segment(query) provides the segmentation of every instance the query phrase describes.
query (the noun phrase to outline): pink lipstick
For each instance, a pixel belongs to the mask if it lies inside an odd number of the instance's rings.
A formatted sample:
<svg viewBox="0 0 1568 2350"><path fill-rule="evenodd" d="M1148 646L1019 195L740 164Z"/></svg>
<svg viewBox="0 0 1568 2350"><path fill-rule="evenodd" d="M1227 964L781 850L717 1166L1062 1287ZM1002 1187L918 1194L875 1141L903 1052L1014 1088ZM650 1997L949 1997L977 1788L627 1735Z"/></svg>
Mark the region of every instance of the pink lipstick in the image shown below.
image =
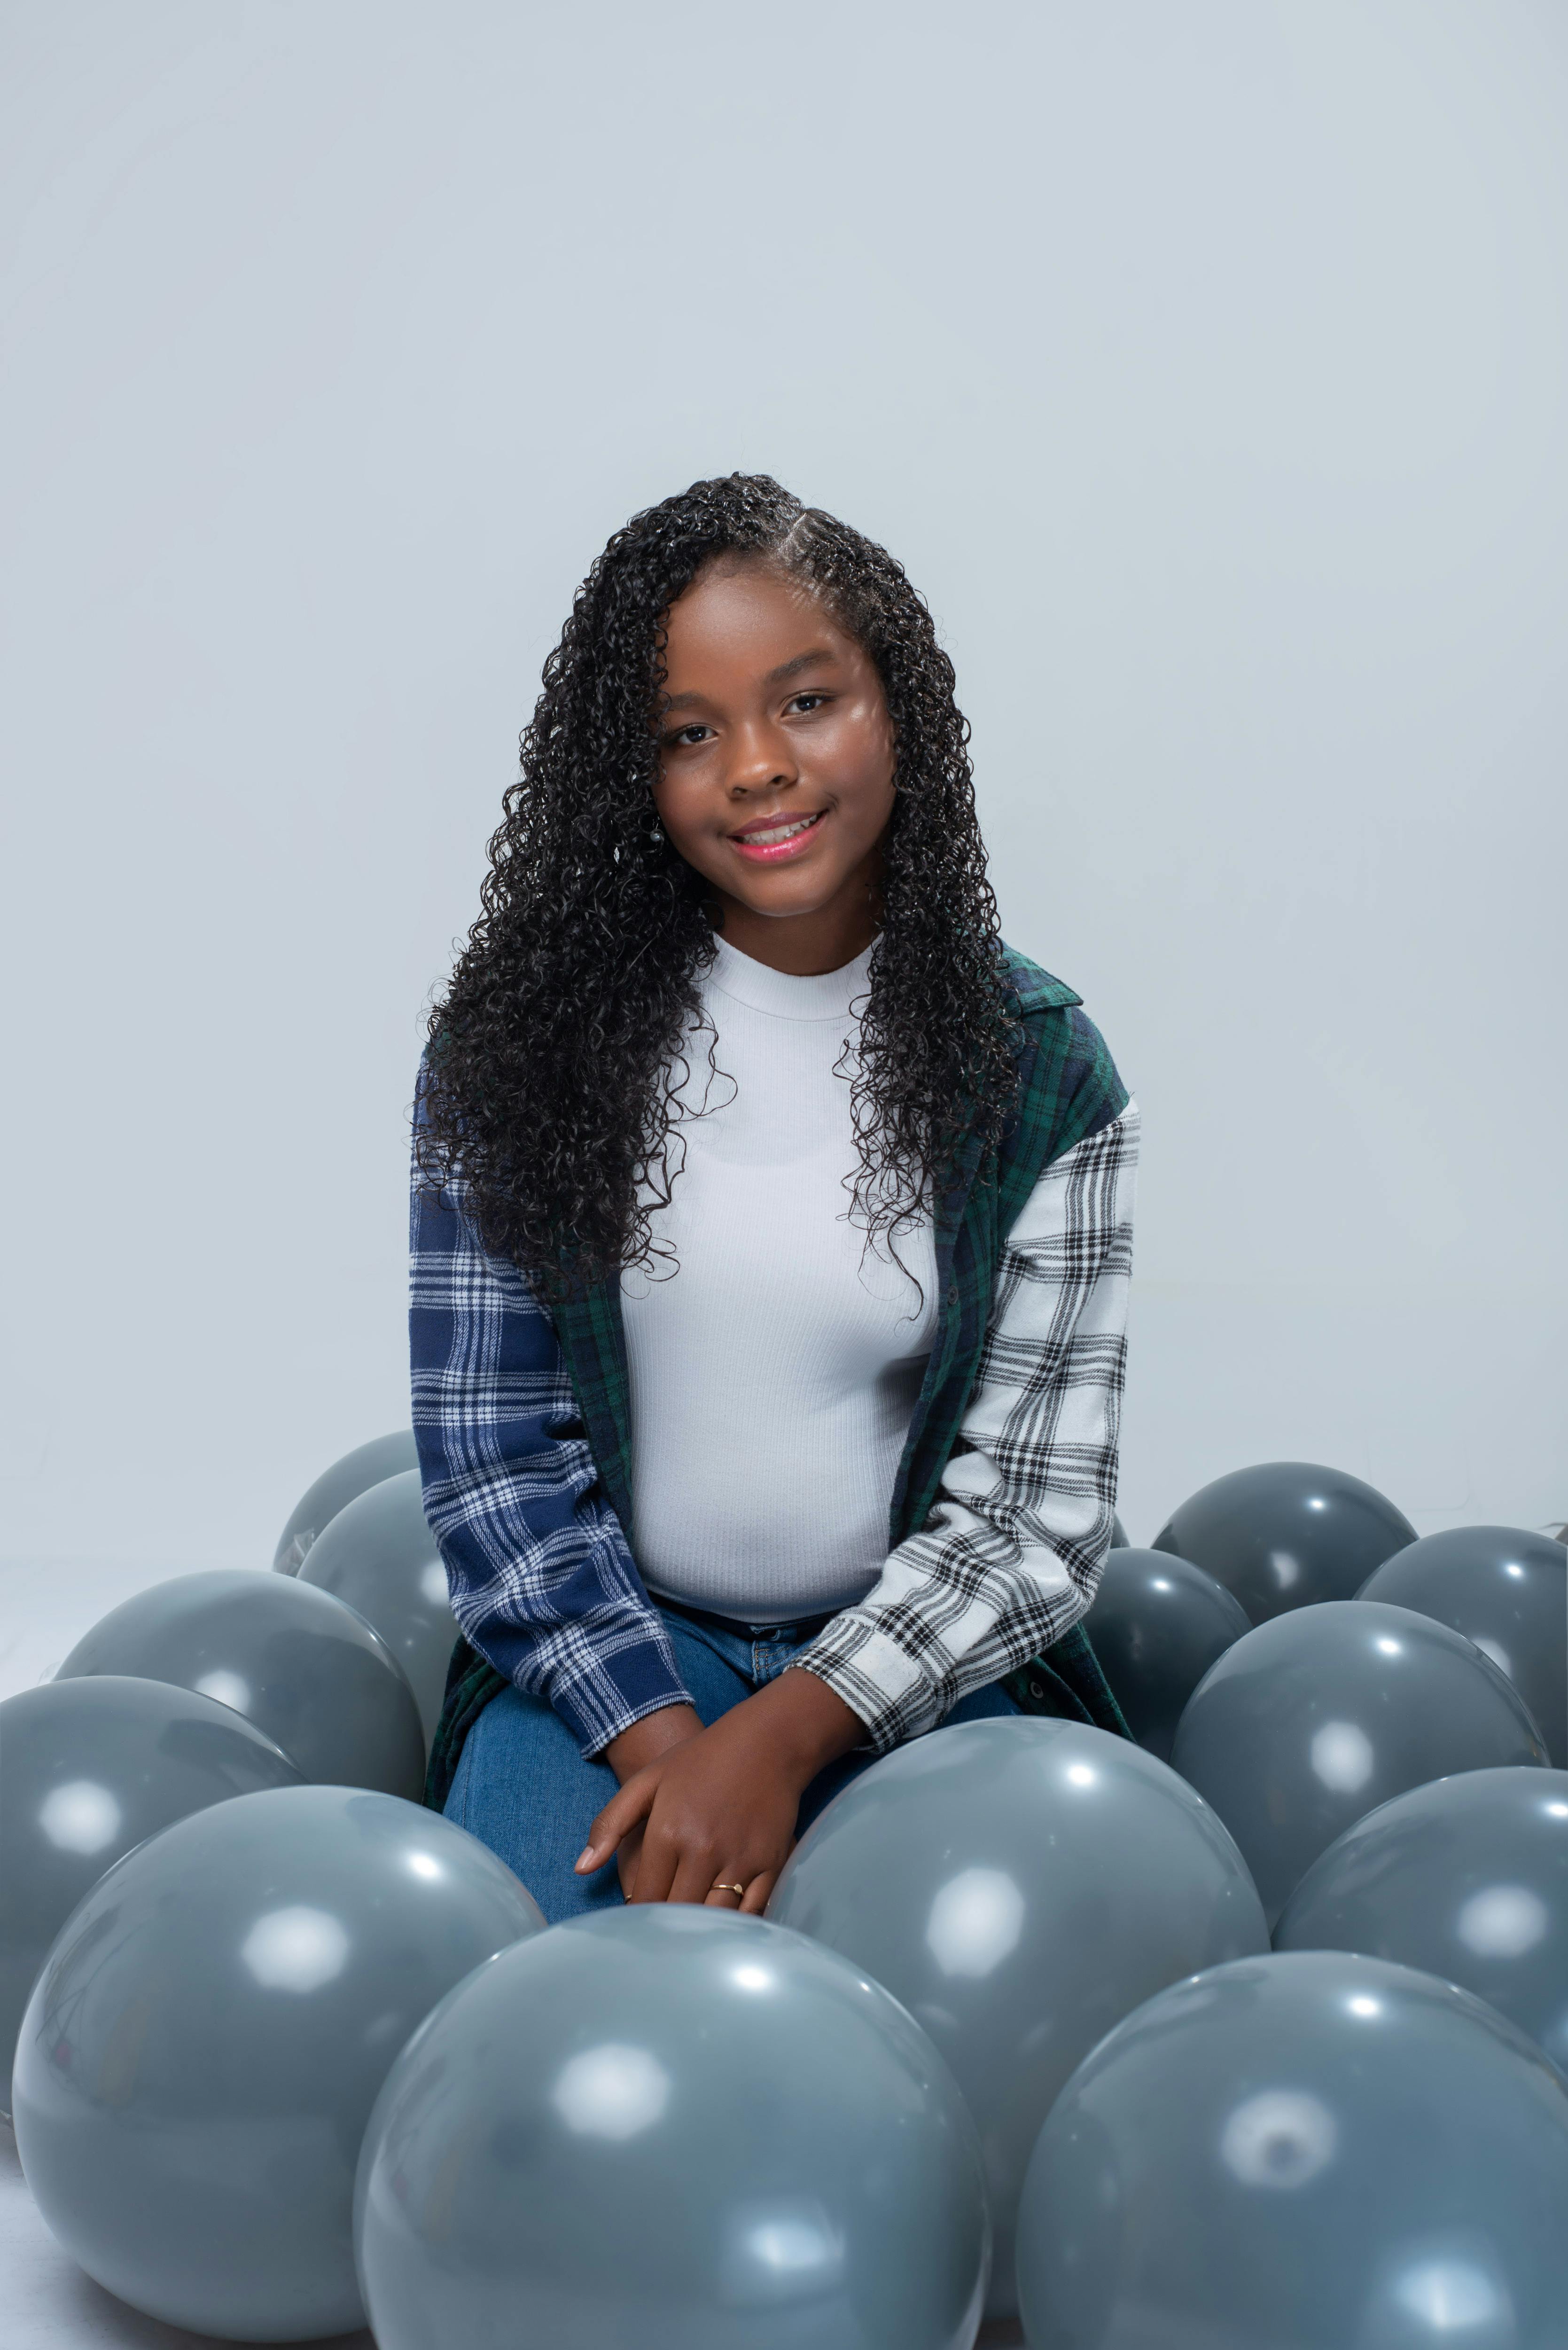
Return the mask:
<svg viewBox="0 0 1568 2350"><path fill-rule="evenodd" d="M805 816L782 815L756 820L742 830L729 835L732 846L749 861L772 863L784 861L801 853L814 838L827 811L820 810Z"/></svg>

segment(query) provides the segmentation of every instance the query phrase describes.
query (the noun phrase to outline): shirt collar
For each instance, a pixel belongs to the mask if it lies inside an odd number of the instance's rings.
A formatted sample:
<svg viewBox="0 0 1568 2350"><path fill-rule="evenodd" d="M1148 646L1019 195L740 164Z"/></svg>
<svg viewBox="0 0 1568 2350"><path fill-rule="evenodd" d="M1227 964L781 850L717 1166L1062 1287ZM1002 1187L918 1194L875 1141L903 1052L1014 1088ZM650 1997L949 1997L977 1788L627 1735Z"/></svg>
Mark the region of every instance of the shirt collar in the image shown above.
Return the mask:
<svg viewBox="0 0 1568 2350"><path fill-rule="evenodd" d="M715 992L764 1014L800 1021L842 1021L867 993L869 964L876 941L852 962L834 972L803 977L780 972L748 956L715 934L716 959L704 976L703 990Z"/></svg>

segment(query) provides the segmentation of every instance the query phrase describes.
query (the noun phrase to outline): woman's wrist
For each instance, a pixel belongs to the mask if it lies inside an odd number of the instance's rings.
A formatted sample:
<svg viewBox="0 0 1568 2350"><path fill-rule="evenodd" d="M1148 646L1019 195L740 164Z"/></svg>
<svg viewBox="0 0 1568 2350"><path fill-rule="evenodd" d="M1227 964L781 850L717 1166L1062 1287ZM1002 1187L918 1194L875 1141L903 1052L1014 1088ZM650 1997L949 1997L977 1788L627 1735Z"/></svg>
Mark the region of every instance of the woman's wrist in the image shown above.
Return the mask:
<svg viewBox="0 0 1568 2350"><path fill-rule="evenodd" d="M864 1742L865 1722L808 1667L789 1667L748 1701L761 1726L764 1721L770 1749L797 1793L803 1793L820 1771Z"/></svg>
<svg viewBox="0 0 1568 2350"><path fill-rule="evenodd" d="M630 1725L602 1750L602 1758L615 1772L619 1783L624 1784L631 1777L667 1752L699 1734L703 1726L693 1706L681 1702L659 1708Z"/></svg>

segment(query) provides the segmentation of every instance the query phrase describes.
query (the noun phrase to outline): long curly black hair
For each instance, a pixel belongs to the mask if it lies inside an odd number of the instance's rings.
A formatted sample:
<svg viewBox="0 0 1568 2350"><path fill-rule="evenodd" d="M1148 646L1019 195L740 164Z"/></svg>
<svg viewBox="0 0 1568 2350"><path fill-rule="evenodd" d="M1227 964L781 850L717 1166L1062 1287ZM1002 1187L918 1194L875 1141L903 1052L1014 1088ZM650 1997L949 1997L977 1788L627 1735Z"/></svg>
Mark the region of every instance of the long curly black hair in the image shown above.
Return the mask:
<svg viewBox="0 0 1568 2350"><path fill-rule="evenodd" d="M577 593L521 744L521 776L506 792L476 924L431 1018L415 1150L422 1180L436 1189L457 1178L485 1246L510 1258L549 1295L654 1255L650 1212L670 1195L670 1074L701 1016L698 981L715 953L710 889L670 845L654 811L665 615L702 568L720 556L768 561L815 593L876 663L895 730L894 808L884 840L880 931L871 956L853 1100L859 1159L853 1212L870 1230L895 1232L928 1206L967 1136L993 1150L1016 1089L1016 1031L974 806L967 724L928 608L893 556L850 526L801 503L765 474L705 480L637 515L613 536Z"/></svg>

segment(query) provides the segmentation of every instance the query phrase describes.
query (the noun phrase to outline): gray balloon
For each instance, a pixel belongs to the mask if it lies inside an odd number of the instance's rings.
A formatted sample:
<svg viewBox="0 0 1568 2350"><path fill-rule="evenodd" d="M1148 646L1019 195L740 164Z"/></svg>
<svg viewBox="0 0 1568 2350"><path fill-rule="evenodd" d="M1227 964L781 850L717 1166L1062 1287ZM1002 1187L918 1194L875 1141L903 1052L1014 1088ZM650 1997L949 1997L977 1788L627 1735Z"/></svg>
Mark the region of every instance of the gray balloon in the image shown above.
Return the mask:
<svg viewBox="0 0 1568 2350"><path fill-rule="evenodd" d="M1423 1537L1383 1564L1363 1586L1359 1596L1407 1607L1447 1624L1481 1647L1514 1682L1542 1731L1554 1764L1568 1769L1568 1548L1540 1534L1490 1525L1457 1528Z"/></svg>
<svg viewBox="0 0 1568 2350"><path fill-rule="evenodd" d="M15 2124L23 2168L47 2225L74 2260L123 2301L166 2322L234 2341L306 2340L362 2324L351 2234L353 2176L365 2125L388 2071L411 2033L451 1988L489 1956L544 1926L524 1887L479 1842L434 1814L394 1798L348 1788L303 1786L244 1796L178 1822L130 1854L86 1897L54 1947L25 2015L15 2072Z"/></svg>
<svg viewBox="0 0 1568 2350"><path fill-rule="evenodd" d="M1119 1515L1113 1513L1112 1548L1122 1548L1127 1546L1127 1537Z"/></svg>
<svg viewBox="0 0 1568 2350"><path fill-rule="evenodd" d="M1125 1740L1066 1721L1009 1719L945 1728L895 1750L836 1796L800 1842L776 1886L767 1915L842 1951L905 2004L950 2064L981 2130L995 2243L988 2311L1005 2315L1015 2306L1012 2242L1018 2189L1039 2126L1075 2064L1109 2028L1166 1982L1228 1958L1267 1948L1267 1930L1245 1865L1218 1818L1168 1768Z"/></svg>
<svg viewBox="0 0 1568 2350"><path fill-rule="evenodd" d="M1202 1569L1168 1553L1128 1547L1111 1551L1084 1627L1134 1737L1148 1751L1168 1761L1178 1720L1198 1682L1223 1652L1251 1628L1249 1618L1234 1596Z"/></svg>
<svg viewBox="0 0 1568 2350"><path fill-rule="evenodd" d="M226 1706L182 1689L146 1679L106 1677L51 1683L18 1693L0 1704L0 2112L9 2113L11 2064L22 2012L51 1944L77 1904L110 1866L146 1837L192 1812L247 1793L301 1783L301 1774L279 1748Z"/></svg>
<svg viewBox="0 0 1568 2350"><path fill-rule="evenodd" d="M1081 2064L1044 2127L1023 2189L1018 2263L1030 2350L1562 2350L1568 2296L1568 2096L1536 2047L1480 2001L1427 1974L1363 1957L1315 1952L1240 1960L1170 1988L1127 2020Z"/></svg>
<svg viewBox="0 0 1568 2350"><path fill-rule="evenodd" d="M275 1742L310 1782L372 1787L417 1801L423 1789L425 1744L417 1702L402 1669L379 1636L340 1599L297 1581L244 1570L214 1570L174 1578L133 1596L91 1627L58 1669L57 1679L101 1674L133 1675L190 1688L234 1709Z"/></svg>
<svg viewBox="0 0 1568 2350"><path fill-rule="evenodd" d="M1218 1479L1184 1502L1155 1539L1154 1547L1202 1566L1237 1597L1254 1625L1315 1602L1353 1598L1374 1567L1417 1538L1415 1529L1393 1503L1369 1485L1343 1471L1305 1462L1277 1462L1253 1465Z"/></svg>
<svg viewBox="0 0 1568 2350"><path fill-rule="evenodd" d="M418 1466L417 1448L411 1430L402 1430L358 1446L317 1477L294 1508L275 1547L273 1570L288 1575L296 1575L313 1544L338 1512L356 1497L382 1481Z"/></svg>
<svg viewBox="0 0 1568 2350"><path fill-rule="evenodd" d="M448 1603L448 1583L439 1549L425 1520L419 1471L413 1470L389 1478L348 1503L317 1538L298 1575L301 1583L325 1589L356 1609L385 1640L407 1674L418 1702L428 1748L440 1716L450 1659L460 1633Z"/></svg>
<svg viewBox="0 0 1568 2350"><path fill-rule="evenodd" d="M1449 1628L1408 1610L1368 1602L1330 1602L1256 1627L1233 1645L1208 1672L1182 1713L1172 1752L1172 1766L1207 1798L1226 1823L1249 1864L1272 1929L1290 1894L1319 1855L1358 1819L1407 1789L1456 1772L1549 1762L1539 1731L1509 1679L1477 1648Z"/></svg>
<svg viewBox="0 0 1568 2350"><path fill-rule="evenodd" d="M1417 1967L1460 1985L1485 2000L1535 2041L1568 2078L1568 1773L1516 1768L1469 1772L1419 1787L1381 1806L1345 1833L1314 1864L1285 1906L1274 1936L1276 1950L1349 1950Z"/></svg>
<svg viewBox="0 0 1568 2350"><path fill-rule="evenodd" d="M356 2193L356 2234L365 2303L379 2350L443 2350L455 2344L524 2344L582 2350L969 2350L983 2289L987 2228L976 2130L950 2073L928 2038L887 1993L833 1954L761 1921L704 1908L645 1905L566 1922L470 1977L431 2018L392 2069L367 2132Z"/></svg>

